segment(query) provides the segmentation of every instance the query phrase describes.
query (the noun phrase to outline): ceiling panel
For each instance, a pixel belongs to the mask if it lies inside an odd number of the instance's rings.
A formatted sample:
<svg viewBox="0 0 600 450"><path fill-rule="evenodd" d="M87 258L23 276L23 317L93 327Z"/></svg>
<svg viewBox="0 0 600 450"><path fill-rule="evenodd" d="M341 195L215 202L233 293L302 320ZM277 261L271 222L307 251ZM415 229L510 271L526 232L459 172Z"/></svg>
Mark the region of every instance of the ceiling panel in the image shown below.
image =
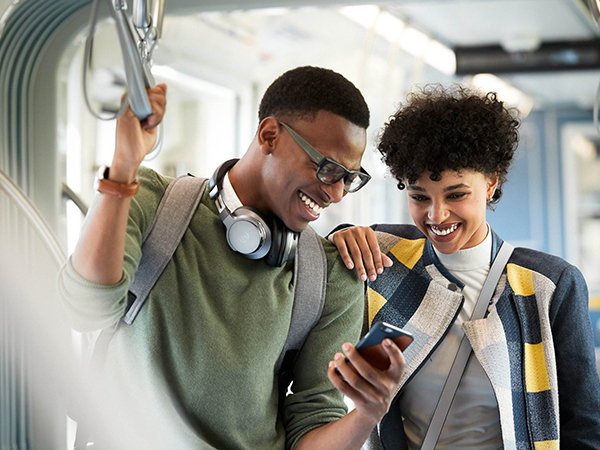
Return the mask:
<svg viewBox="0 0 600 450"><path fill-rule="evenodd" d="M509 38L536 36L543 41L582 40L594 38L597 34L597 29L573 0L473 0L471 1L431 1L427 2L417 1L390 2L390 9L399 15L408 18L446 43L455 46L465 46L498 44Z"/></svg>

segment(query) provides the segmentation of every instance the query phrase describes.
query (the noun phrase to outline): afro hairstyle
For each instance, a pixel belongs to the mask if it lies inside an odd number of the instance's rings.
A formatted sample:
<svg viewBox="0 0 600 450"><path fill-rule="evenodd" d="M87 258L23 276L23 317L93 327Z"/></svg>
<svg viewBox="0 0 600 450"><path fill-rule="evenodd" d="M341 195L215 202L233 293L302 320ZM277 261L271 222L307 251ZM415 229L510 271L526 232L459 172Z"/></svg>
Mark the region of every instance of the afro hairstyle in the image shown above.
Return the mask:
<svg viewBox="0 0 600 450"><path fill-rule="evenodd" d="M384 162L398 182L399 189L404 189L407 184L413 184L424 172L430 172L431 181L440 181L441 173L447 170L459 172L463 169L470 169L487 175L497 175L499 180L498 187L489 204L497 203L502 195L502 188L517 147L519 138L517 130L520 125L516 109L506 107L494 92L483 94L458 85L443 86L439 84L431 84L408 95L406 101L390 119L381 132L378 147Z"/></svg>

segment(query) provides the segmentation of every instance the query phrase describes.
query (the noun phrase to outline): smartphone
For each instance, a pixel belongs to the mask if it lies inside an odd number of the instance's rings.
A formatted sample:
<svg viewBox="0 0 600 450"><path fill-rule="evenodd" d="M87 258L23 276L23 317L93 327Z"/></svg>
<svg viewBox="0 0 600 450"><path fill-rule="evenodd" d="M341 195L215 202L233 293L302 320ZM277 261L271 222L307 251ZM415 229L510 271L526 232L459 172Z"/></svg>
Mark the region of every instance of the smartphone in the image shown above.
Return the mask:
<svg viewBox="0 0 600 450"><path fill-rule="evenodd" d="M385 350L382 345L382 341L386 338L392 339L403 352L413 340L413 335L409 332L397 327L384 322L378 322L373 324L368 333L359 341L355 347L360 354L364 358L373 366L381 370L385 370L389 367L391 363Z"/></svg>

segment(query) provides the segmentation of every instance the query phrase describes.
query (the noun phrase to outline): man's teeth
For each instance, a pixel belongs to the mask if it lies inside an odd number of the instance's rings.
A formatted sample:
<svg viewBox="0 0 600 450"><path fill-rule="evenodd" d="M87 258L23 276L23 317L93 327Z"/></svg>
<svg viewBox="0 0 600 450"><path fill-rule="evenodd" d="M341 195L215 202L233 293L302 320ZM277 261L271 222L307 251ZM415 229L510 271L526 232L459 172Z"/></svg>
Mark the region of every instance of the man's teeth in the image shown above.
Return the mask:
<svg viewBox="0 0 600 450"><path fill-rule="evenodd" d="M323 208L321 207L317 204L311 199L307 196L300 192L299 195L300 198L305 204L315 215L319 215Z"/></svg>
<svg viewBox="0 0 600 450"><path fill-rule="evenodd" d="M458 224L454 224L449 227L450 228L442 229L441 229L433 225L430 225L430 229L431 229L433 233L439 236L445 236L453 232L458 228Z"/></svg>

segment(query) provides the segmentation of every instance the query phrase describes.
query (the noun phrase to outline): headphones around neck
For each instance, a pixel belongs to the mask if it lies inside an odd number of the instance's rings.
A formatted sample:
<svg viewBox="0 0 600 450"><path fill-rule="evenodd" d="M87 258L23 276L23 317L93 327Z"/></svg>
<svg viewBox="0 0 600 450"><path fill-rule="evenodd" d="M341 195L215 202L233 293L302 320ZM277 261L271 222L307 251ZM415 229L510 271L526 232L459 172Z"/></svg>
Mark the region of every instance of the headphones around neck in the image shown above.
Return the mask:
<svg viewBox="0 0 600 450"><path fill-rule="evenodd" d="M226 228L226 235L228 243L231 249L242 254L251 259L260 259L264 257L267 264L271 266L281 267L288 261L294 260L299 234L287 228L283 222L277 217L270 219L264 218L258 210L248 206L242 206L231 212L226 205L222 198L223 180L224 176L239 159L231 159L218 167L209 182L209 194L216 204L219 216Z"/></svg>

